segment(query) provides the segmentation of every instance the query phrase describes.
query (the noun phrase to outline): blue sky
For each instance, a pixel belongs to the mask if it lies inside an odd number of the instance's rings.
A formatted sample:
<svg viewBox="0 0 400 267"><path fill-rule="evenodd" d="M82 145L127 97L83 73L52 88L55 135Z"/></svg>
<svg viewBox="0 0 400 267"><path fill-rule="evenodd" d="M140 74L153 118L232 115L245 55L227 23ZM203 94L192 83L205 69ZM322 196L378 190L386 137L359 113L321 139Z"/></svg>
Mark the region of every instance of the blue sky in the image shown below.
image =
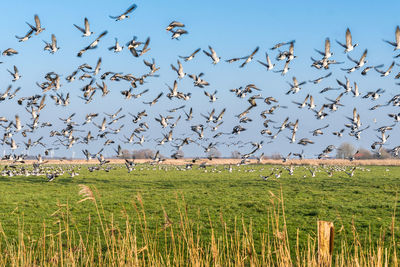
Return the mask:
<svg viewBox="0 0 400 267"><path fill-rule="evenodd" d="M397 14L400 6L399 1L387 1L383 4L377 1L352 2L348 1L254 1L250 2L228 1L59 1L15 1L0 18L2 29L1 51L11 47L20 52L14 57L1 57L0 74L2 92L10 84L22 88L17 97L42 93L34 82L41 82L47 72L54 71L62 75L62 93L70 92L72 96L70 107L55 107L51 99L47 98L47 106L40 116L41 121L53 121L58 130L63 125L57 118L77 112L76 120L82 123L86 112L112 112L123 106L124 112L136 113L147 107L141 102L151 100L161 91L167 93L167 84L172 85L177 76L169 64L176 65L177 55L188 55L197 48L206 49L210 44L224 60L248 55L257 46L261 47L255 59L263 60L266 50L273 56L277 54L268 49L278 42L296 40L295 49L296 58L291 64L291 69L286 76L267 71L254 60L243 69L238 68L239 64L221 62L215 66L211 64L211 60L201 53L191 62L184 63L184 70L188 73L205 73L204 78L212 84L205 90L211 92L218 90L218 101L211 104L203 94L203 89L193 87L192 81L186 77L179 84L179 89L194 94L190 102L171 101L164 96L157 105L148 110L150 116L146 119L153 129L145 134L149 139L159 137L163 131L153 118L159 114L166 114L165 110L185 104L195 110L196 117L190 124L183 120L175 130L176 136L190 132L189 126L205 122L201 115L214 108L218 111L226 106L227 112L221 131L228 132L239 122L234 116L248 107L247 101L235 97L228 90L254 82L261 89L263 97L274 96L290 108L281 110L271 118L279 124L288 115L292 121L300 119L298 138L309 137L309 131L329 123L331 127L324 136L314 138L317 144L305 147L288 143L286 136L290 136L290 131L285 131L271 144L265 145L262 151L267 154L306 151L306 155L310 157L318 153L328 144L338 145L345 141L351 141L357 147L368 147L376 138L373 128L393 123L386 113L398 113L399 109L388 107L374 112L368 111L369 107L384 102L397 93L399 88L393 78L400 70L397 65L390 76L382 78L373 70L364 78L359 71L347 76L358 83L362 94L382 87L387 91L378 102L347 96L342 99L345 107L322 121L315 120L312 111L297 109L290 101L302 101L308 92L313 94L319 107L325 101L324 97L336 98L338 92L332 92L321 96L317 92L326 86L336 87L336 78L343 81L346 73L339 69L352 66L335 39L344 42L346 27L350 28L355 42L360 44L350 55L357 59L368 48L368 65L389 64L393 61L393 48L381 39L394 41L394 29L399 23ZM124 100L119 91L129 89L129 83L106 82L112 93L103 99L98 93L93 103L86 105L77 97L84 82L67 83L64 78L84 62L94 66L99 56L103 59L102 72L107 71L141 74L148 71L142 60L154 58L160 67L159 77L150 78L139 90L149 88L150 92L141 98L134 100ZM347 134L340 140L329 132L343 128L346 116L350 116L354 106L360 110L363 126L371 125L371 129L357 142ZM310 57L319 58L314 48L323 50L325 37L330 37L335 59L346 63L334 66L328 72L310 68L311 62ZM134 58L127 49L116 54L106 49L114 44L114 37L124 44L134 36L142 41L151 36L150 51L141 58ZM88 18L95 37L106 29L109 33L101 41L98 49L88 52L81 58L76 57L76 53L92 41L94 36L83 38L73 24L82 26L84 17ZM268 107L260 100L259 105L250 115L255 121L244 126L248 130L233 140L252 141L269 140L260 136L260 111ZM295 76L301 81L307 81L329 73L334 72L331 77L317 86L307 83L299 93L289 97L284 94L289 88L287 84ZM33 23L33 14L38 14L46 31L23 43L18 43L15 35L23 35L29 30L25 22ZM173 20L184 22L189 33L178 40L172 40L164 28ZM1 103L4 108L1 115L11 119L15 113L19 113L24 123L29 121L29 114L21 107L15 107L15 99ZM42 40L50 41L52 32L56 35L61 50L53 55L43 50L44 44ZM138 5L131 18L116 22L107 16L123 13L133 2ZM13 65L17 65L23 77L13 84L6 68L11 69ZM183 149L186 155L202 155L202 150L193 145ZM78 145L67 151L59 150L59 155L70 155L74 150L77 156L82 156L80 150L85 146ZM128 135L134 127L128 115L125 119L124 134ZM397 126L388 142L389 147L399 145L394 137L400 133ZM91 153L99 150L103 142L99 141L90 146ZM156 147L169 156L172 147L168 144L164 147ZM234 148L220 146L223 155L229 155ZM34 139L50 129L42 130L30 137ZM146 143L143 147L155 149L154 142ZM106 153L111 156L115 147L109 146ZM275 69L282 69L284 62L278 62ZM247 153L251 148L247 146L239 149ZM140 146L130 146L129 149L140 149ZM202 141L204 146L214 140ZM41 149L36 149L34 153L41 153ZM100 123L102 115L95 120ZM379 120L375 125L373 118Z"/></svg>

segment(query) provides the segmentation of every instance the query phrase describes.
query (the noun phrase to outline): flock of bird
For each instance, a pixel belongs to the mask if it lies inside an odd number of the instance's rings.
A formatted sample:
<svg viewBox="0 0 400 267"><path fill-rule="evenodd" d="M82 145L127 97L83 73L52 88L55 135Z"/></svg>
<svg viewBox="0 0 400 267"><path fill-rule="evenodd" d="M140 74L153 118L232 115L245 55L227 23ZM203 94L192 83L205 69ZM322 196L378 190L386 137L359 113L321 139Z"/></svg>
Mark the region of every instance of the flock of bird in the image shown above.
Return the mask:
<svg viewBox="0 0 400 267"><path fill-rule="evenodd" d="M261 179L265 181L277 180L282 177L289 177L294 176L300 178L312 178L317 176L338 177L353 177L356 173L371 172L370 168L362 166L344 166L334 165L308 166L294 165L256 168L253 166L240 164L234 165L230 164L222 165L209 165L205 161L195 167L193 163L189 163L184 165L165 165L143 164L136 164L129 160L126 160L125 167L120 165L109 165L105 166L91 165L87 167L89 172L102 171L108 172L122 170L122 168L128 169L128 173L135 172L149 171L178 172L188 172L192 170L205 173L213 173L217 174L226 172L231 173L241 173L258 174ZM42 165L34 162L33 168L29 168L23 165L5 165L4 169L0 172L1 176L6 177L23 176L27 177L34 176L46 176L48 182L54 181L58 177L66 175L72 178L79 176L82 170L83 166L73 164L60 166ZM385 172L389 173L391 169L386 167Z"/></svg>
<svg viewBox="0 0 400 267"><path fill-rule="evenodd" d="M98 169L103 169L109 161L104 155L104 151L115 151L113 157L122 158L125 149L148 147L154 149L153 162L158 163L164 159L158 148L170 145L171 158L182 158L184 149L190 150L192 146L201 147L211 161L220 147L230 147L240 151L241 164L246 164L251 157L261 159L265 155L262 151L263 145L273 142L280 136L284 135L290 143L299 145L288 156L282 156L283 161L293 156L302 159L307 146L316 144L320 135L332 135L332 144L322 147L316 157L320 159L333 157L339 139L344 135L352 136L356 142L365 131L378 133L370 148L379 155L384 150L389 151L397 158L400 146L388 146L387 142L391 132L400 120L400 94L393 94L383 102L381 97L388 95L383 88L364 92L350 76L354 71L366 76L373 70L382 77L390 76L396 65L395 61L400 55L396 55L389 65L367 65L368 49L363 49L361 58L354 58L353 51L362 49L352 38L351 32L347 28L344 42L336 41L347 55L348 62L340 62L334 59L334 54L330 39L326 38L323 51L315 49L318 58L311 57L311 67L322 71L321 76L307 81L299 81L290 70L297 57L295 51L296 40L276 43L261 57L255 60L260 48L253 49L241 56L223 59L211 45L204 49L196 48L188 55L179 57L169 67L177 75L166 89L156 92L144 87L152 79L158 78L160 68L155 59L145 58L151 54L151 37L139 40L135 36L123 46L116 37L114 44L107 49L119 54L126 48L134 58L141 58L148 71L142 74L124 73L116 71L103 71L104 67L101 56L94 65L83 63L67 75L51 71L45 74L41 81L35 81L40 93L22 96L21 88L13 86L25 77L15 65L7 69L11 77L11 84L5 90L0 92L0 102L16 99L18 104L31 118L27 121L21 121L19 111L15 108L15 117L0 117L0 123L3 129L2 145L7 151L2 159L16 163L25 161L29 150L40 147L44 151L36 155L35 169L37 174L47 155L57 150L69 150L75 146L83 145L82 154L87 160L97 158L99 163ZM290 75L288 89L282 88L291 98L290 103L284 103L274 95L265 95L266 91L252 83L228 90L243 103L237 115L227 118L228 107L218 110L212 107L213 103L219 101L219 90L209 90L212 86L204 73L185 73L185 65L201 56L209 58L211 64L233 64L239 61L239 68L244 68L249 64L256 64L265 71L279 73L283 79ZM75 113L60 116L59 121L63 126L57 129L55 121L43 121L39 117L49 104L65 108L73 101L89 104L110 94L109 84L118 82L129 89L120 90L121 101L140 101L149 107L142 110L115 108L111 113L87 112L82 119ZM348 116L336 118L344 122L342 128L334 129L328 124L317 125L319 121L335 115L336 111L343 108L343 98L363 98L366 104L381 101L368 109L373 110L383 110L394 122L376 127L364 122L360 114L364 107L351 107ZM285 114L289 104L309 111L315 118L315 129L308 129L308 136L297 137L298 130L302 127L301 121L290 113L282 122L274 119L276 113ZM84 25L70 24L82 33L82 37L93 40L76 53L77 57L84 59L85 55L106 42L107 29L94 36L88 19L84 17ZM39 16L35 14L33 23L28 23L27 34L15 38L29 46L29 39L45 35L47 31L41 23ZM183 23L173 20L166 28L172 39L191 38ZM319 89L319 95L335 93L335 97L324 97L323 102L318 102L311 91L300 97L307 83L316 86L327 79L331 85ZM194 90L203 90L204 98L192 99L192 92L183 91L180 84L183 79L192 79ZM58 53L60 48L55 34L51 34L51 41L44 41L44 50L52 54ZM81 95L75 97L63 89L64 78L66 83L81 82ZM128 18L141 10L134 4L119 15L109 17L117 22ZM154 106L166 97L172 105L162 114L153 114ZM400 30L397 25L393 41L383 40L396 51L400 49ZM197 111L190 105L194 102L210 103L211 111ZM2 52L3 58L18 56L17 49L9 48ZM240 134L245 131L252 131L252 141L240 140ZM96 153L91 149L92 143L101 143L103 148ZM233 120L233 128L221 130L226 120ZM130 172L135 166L134 161L126 159L126 167ZM263 124L254 126L254 116L261 116ZM149 131L160 133L158 138L148 139ZM176 135L174 131L178 125L184 130L183 134ZM48 135L38 136L39 129L48 129ZM341 73L335 79L332 69ZM5 168L2 175L14 173ZM195 116L202 123L193 123ZM262 107L262 111L257 114L256 107ZM238 112L235 106L229 112ZM127 128L133 129L126 135ZM400 71L394 78L400 78ZM51 174L49 180L55 179Z"/></svg>

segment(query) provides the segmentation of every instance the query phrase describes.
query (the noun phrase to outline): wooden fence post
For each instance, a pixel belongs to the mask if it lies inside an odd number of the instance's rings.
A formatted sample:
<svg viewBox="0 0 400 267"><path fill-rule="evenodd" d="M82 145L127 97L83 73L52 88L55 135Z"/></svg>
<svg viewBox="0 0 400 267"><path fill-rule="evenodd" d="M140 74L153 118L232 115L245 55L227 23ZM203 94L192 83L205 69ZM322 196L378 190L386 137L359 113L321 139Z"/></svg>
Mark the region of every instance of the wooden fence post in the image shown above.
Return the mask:
<svg viewBox="0 0 400 267"><path fill-rule="evenodd" d="M325 267L330 267L332 264L333 242L334 242L334 226L332 222L324 221L318 221L318 266Z"/></svg>

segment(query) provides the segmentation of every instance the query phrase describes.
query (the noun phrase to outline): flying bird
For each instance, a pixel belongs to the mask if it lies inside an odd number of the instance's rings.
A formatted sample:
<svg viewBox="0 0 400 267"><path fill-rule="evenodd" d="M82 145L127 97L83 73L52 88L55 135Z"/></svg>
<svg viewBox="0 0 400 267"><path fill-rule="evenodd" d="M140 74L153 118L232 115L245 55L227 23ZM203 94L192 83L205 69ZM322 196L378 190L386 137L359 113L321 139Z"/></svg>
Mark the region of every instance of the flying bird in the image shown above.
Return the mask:
<svg viewBox="0 0 400 267"><path fill-rule="evenodd" d="M214 49L210 46L208 46L208 47L210 51L211 52L205 51L207 50L203 50L204 54L205 54L210 57L213 61L212 63L215 65L220 61L221 57L218 56Z"/></svg>
<svg viewBox="0 0 400 267"><path fill-rule="evenodd" d="M178 56L181 58L185 60L185 61L189 61L193 59L197 53L201 50L201 48L197 48L199 49L196 49L193 53L186 57L184 56Z"/></svg>
<svg viewBox="0 0 400 267"><path fill-rule="evenodd" d="M23 76L19 74L18 68L14 65L14 72L11 71L7 69L7 70L10 74L11 75L13 76L13 80L12 81L14 82L18 80Z"/></svg>
<svg viewBox="0 0 400 267"><path fill-rule="evenodd" d="M267 70L272 70L274 68L275 64L272 64L272 61L271 61L269 56L267 52L265 53L266 57L266 63L265 63L261 61L257 60L259 63L267 68Z"/></svg>
<svg viewBox="0 0 400 267"><path fill-rule="evenodd" d="M400 30L399 26L397 26L395 32L395 42L393 42L386 40L382 40L385 42L393 46L394 47L394 51L400 49Z"/></svg>
<svg viewBox="0 0 400 267"><path fill-rule="evenodd" d="M352 36L350 31L349 28L347 28L345 37L346 41L345 44L342 43L336 40L337 43L344 48L345 48L344 53L346 53L351 51L358 45L357 43L353 44L352 41Z"/></svg>
<svg viewBox="0 0 400 267"><path fill-rule="evenodd" d="M95 33L90 31L90 27L88 19L85 16L84 21L84 28L82 28L79 26L75 24L73 24L77 29L83 33L82 37L87 37Z"/></svg>
<svg viewBox="0 0 400 267"><path fill-rule="evenodd" d="M184 27L186 26L182 23L177 21L173 21L166 27L166 31L172 31L174 28L179 27L181 28Z"/></svg>
<svg viewBox="0 0 400 267"><path fill-rule="evenodd" d="M35 30L31 29L25 34L27 35L20 37L16 35L14 36L17 38L19 42L24 42L31 38L34 31Z"/></svg>
<svg viewBox="0 0 400 267"><path fill-rule="evenodd" d="M31 30L35 31L35 35L37 35L46 29L42 27L41 24L40 20L38 15L34 15L35 25L36 26L33 26L27 22L26 22L31 29Z"/></svg>
<svg viewBox="0 0 400 267"><path fill-rule="evenodd" d="M51 38L52 38L51 43L46 43L48 42L44 41L45 45L44 50L46 50L50 51L51 54L53 54L59 50L60 48L61 47L57 47L57 43L56 36L53 34L52 33Z"/></svg>
<svg viewBox="0 0 400 267"><path fill-rule="evenodd" d="M115 21L120 21L130 17L129 16L128 14L129 14L134 11L137 7L137 6L138 5L134 4L130 6L125 12L120 15L116 16L108 16L111 18L117 20Z"/></svg>
<svg viewBox="0 0 400 267"><path fill-rule="evenodd" d="M259 49L258 45L255 49L246 59L240 66L240 68L242 68L251 61L256 53L257 53Z"/></svg>

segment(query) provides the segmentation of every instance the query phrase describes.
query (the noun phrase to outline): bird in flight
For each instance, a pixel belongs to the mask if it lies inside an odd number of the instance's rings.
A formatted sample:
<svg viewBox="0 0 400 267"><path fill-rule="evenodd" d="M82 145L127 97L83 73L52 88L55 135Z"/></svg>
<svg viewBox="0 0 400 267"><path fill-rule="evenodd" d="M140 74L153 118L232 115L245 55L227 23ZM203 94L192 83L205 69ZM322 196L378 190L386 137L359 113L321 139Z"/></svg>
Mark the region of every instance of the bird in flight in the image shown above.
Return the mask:
<svg viewBox="0 0 400 267"><path fill-rule="evenodd" d="M128 14L129 14L134 11L137 7L137 5L136 4L132 4L125 12L120 15L116 16L112 16L110 15L109 17L116 20L116 21L120 21L130 17L129 16Z"/></svg>
<svg viewBox="0 0 400 267"><path fill-rule="evenodd" d="M31 29L32 30L36 33L34 34L37 35L45 30L46 29L42 27L41 24L40 20L38 15L35 15L34 18L35 22L35 26L33 26L27 22L26 22Z"/></svg>
<svg viewBox="0 0 400 267"><path fill-rule="evenodd" d="M338 44L344 48L345 48L344 53L347 53L353 50L358 45L357 43L355 44L352 43L352 36L350 31L349 28L347 28L345 37L346 41L345 44L342 43L337 40L336 41Z"/></svg>
<svg viewBox="0 0 400 267"><path fill-rule="evenodd" d="M87 37L95 33L90 31L90 27L88 19L85 16L84 21L84 28L82 28L79 26L75 24L73 24L77 29L83 33L82 37Z"/></svg>

